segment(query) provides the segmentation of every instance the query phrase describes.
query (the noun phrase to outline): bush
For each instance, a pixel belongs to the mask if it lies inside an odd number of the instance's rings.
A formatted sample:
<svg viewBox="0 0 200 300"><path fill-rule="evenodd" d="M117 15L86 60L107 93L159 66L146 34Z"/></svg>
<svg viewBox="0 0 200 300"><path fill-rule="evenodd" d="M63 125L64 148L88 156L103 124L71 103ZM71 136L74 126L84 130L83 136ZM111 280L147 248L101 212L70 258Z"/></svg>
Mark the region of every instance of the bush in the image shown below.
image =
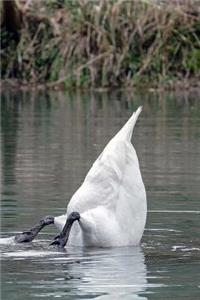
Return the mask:
<svg viewBox="0 0 200 300"><path fill-rule="evenodd" d="M12 34L5 29L1 32L2 48L1 53L2 75L3 79L17 78L25 82L40 83L46 82L52 87L61 84L67 87L115 87L139 85L166 84L172 81L194 78L200 79L200 8L196 1L163 1L161 5L154 2L134 0L130 1L123 0L109 1L104 0L94 1L85 1L81 0L73 1L52 0L50 1L32 2L32 6L23 14L23 27L20 32L20 37L18 41L14 40ZM40 9L38 14L38 4Z"/></svg>

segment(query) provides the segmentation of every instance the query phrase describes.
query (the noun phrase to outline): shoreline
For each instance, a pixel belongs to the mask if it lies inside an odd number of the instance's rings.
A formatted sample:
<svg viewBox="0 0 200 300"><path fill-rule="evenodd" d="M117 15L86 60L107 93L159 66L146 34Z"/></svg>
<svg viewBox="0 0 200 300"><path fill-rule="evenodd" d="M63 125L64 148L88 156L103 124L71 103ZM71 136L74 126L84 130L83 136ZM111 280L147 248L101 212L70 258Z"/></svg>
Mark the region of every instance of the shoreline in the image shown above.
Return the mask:
<svg viewBox="0 0 200 300"><path fill-rule="evenodd" d="M8 89L17 90L22 90L26 91L31 90L43 91L47 89L51 91L75 91L73 92L80 91L111 92L114 90L138 91L145 90L143 91L157 92L161 91L165 92L186 91L200 91L200 79L196 78L187 79L172 81L167 83L161 84L155 83L142 85L142 83L140 84L130 86L108 87L73 87L66 89L63 84L56 84L53 82L50 83L48 82L41 83L35 82L30 83L15 79L16 78L12 78L8 80L1 79L0 86L1 91L4 91Z"/></svg>

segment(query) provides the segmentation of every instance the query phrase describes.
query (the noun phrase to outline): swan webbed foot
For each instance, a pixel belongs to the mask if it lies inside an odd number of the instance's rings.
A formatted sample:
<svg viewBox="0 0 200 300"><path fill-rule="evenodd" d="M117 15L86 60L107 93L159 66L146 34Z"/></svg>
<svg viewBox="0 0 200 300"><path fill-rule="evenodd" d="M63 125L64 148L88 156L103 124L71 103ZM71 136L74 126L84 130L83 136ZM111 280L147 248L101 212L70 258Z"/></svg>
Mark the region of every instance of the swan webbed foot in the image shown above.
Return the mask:
<svg viewBox="0 0 200 300"><path fill-rule="evenodd" d="M61 237L61 235L57 235L54 239L50 244L50 246L57 246L59 248L64 248L66 243L66 241L65 237Z"/></svg>

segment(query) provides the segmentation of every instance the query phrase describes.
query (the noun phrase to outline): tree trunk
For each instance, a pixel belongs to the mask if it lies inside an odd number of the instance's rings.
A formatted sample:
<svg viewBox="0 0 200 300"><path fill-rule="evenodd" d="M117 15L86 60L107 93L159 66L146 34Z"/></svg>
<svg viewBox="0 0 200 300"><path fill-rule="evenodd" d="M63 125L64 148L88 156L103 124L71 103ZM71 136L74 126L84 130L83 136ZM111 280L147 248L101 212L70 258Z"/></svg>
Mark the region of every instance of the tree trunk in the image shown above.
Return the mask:
<svg viewBox="0 0 200 300"><path fill-rule="evenodd" d="M6 30L15 34L18 34L22 26L22 11L17 1L15 0L2 0L4 1L0 1L1 3L1 8L0 6L1 14L1 26L3 26L7 29Z"/></svg>

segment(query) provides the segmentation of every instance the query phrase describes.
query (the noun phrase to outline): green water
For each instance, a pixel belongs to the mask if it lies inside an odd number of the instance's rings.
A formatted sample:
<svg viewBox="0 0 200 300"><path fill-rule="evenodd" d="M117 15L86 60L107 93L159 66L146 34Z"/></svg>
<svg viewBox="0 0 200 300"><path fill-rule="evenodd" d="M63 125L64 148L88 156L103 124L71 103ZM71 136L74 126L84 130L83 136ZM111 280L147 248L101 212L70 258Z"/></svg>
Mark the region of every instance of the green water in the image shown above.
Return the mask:
<svg viewBox="0 0 200 300"><path fill-rule="evenodd" d="M9 237L28 228L45 215L58 215L64 213L69 199L79 186L91 165L106 144L139 105L143 104L143 111L135 129L133 142L137 151L148 198L148 215L146 228L140 247L133 247L102 249L91 248L67 248L65 253L47 246L57 232L51 225L39 234L35 241L25 245L3 244L4 239L0 239L1 259L1 287L2 299L8 300L43 299L131 299L136 300L153 299L200 299L200 144L200 97L199 93L159 94L152 93L134 94L133 92L93 93L34 92L4 91L1 98L1 138L2 170L1 209L2 237Z"/></svg>

